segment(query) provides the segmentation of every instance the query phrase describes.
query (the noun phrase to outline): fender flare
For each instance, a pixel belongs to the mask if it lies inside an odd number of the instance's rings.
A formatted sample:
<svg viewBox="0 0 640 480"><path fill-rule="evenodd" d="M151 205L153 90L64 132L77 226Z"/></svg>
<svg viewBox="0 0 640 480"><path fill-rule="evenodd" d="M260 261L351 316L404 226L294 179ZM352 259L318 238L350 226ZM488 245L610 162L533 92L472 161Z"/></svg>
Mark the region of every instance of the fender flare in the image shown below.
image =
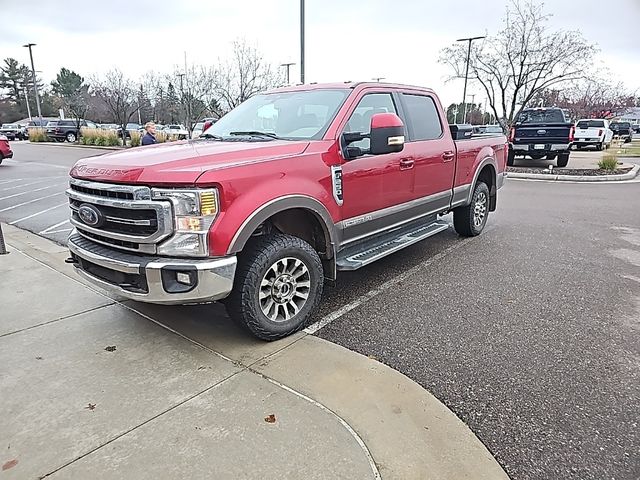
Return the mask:
<svg viewBox="0 0 640 480"><path fill-rule="evenodd" d="M469 205L471 203L474 190L479 177L480 173L485 166L490 165L493 167L493 188L490 194L494 196L496 195L497 177L497 171L498 171L495 158L491 157L486 157L479 163L475 170L475 172L471 186L467 195L467 199L465 205Z"/></svg>
<svg viewBox="0 0 640 480"><path fill-rule="evenodd" d="M227 251L227 255L235 254L241 251L253 233L261 224L274 215L283 211L291 209L300 209L309 211L314 214L322 226L329 255L334 257L337 234L336 228L332 218L325 206L320 202L312 197L304 195L289 195L280 197L271 200L261 206L245 219L234 235Z"/></svg>

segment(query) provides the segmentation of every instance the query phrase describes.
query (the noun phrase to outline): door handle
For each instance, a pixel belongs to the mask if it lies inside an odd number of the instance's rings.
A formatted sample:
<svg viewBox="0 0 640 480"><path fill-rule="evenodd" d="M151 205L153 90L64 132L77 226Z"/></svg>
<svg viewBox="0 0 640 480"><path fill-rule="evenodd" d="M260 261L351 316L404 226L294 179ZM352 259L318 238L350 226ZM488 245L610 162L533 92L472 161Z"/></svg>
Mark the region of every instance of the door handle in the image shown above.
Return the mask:
<svg viewBox="0 0 640 480"><path fill-rule="evenodd" d="M414 159L412 158L404 158L400 159L400 170L405 170L412 169L414 166Z"/></svg>
<svg viewBox="0 0 640 480"><path fill-rule="evenodd" d="M442 154L442 157L445 162L452 161L455 157L455 156L454 152L450 151L447 151Z"/></svg>

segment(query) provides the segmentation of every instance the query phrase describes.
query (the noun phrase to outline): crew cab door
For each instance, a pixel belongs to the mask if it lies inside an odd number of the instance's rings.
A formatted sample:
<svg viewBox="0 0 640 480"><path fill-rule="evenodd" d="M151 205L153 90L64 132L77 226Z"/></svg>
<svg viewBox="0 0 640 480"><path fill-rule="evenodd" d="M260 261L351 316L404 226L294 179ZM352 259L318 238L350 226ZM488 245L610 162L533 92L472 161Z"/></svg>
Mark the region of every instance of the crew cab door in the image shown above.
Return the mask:
<svg viewBox="0 0 640 480"><path fill-rule="evenodd" d="M455 174L456 158L456 149L447 126L444 122L444 112L440 111L436 99L427 93L419 92L400 92L400 97L408 136L405 141L404 156L411 159L415 166L414 198L422 207L420 213L426 214L435 211L445 209L450 203Z"/></svg>
<svg viewBox="0 0 640 480"><path fill-rule="evenodd" d="M393 207L409 201L413 198L414 166L412 162L407 162L405 152L377 155L366 154L346 161L342 166L343 198L342 214L343 238L345 242L364 237L393 223ZM351 132L370 133L371 116L378 113L399 113L392 92L377 91L369 89L362 92L356 101L340 133ZM353 147L359 147L365 151L369 149L369 138L349 144Z"/></svg>

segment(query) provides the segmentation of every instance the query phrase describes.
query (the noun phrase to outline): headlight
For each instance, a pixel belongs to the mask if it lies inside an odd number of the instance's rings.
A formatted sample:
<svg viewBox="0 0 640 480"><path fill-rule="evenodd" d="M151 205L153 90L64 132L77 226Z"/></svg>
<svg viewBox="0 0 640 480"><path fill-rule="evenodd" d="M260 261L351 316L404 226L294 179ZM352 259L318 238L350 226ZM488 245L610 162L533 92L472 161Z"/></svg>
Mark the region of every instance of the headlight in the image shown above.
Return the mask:
<svg viewBox="0 0 640 480"><path fill-rule="evenodd" d="M187 256L208 256L208 231L216 217L219 209L218 193L217 189L152 189L152 198L156 200L168 200L172 202L174 214L174 235L158 246L158 254L164 255Z"/></svg>

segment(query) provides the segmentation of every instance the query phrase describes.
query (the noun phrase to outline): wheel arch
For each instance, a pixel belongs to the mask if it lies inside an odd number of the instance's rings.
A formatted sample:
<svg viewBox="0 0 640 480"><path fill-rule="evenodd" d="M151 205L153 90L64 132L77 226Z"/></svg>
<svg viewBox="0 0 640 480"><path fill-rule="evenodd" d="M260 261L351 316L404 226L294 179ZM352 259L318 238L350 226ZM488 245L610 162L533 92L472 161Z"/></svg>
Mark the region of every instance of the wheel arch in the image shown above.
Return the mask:
<svg viewBox="0 0 640 480"><path fill-rule="evenodd" d="M482 180L488 185L490 194L490 211L495 211L497 202L497 167L495 158L491 157L485 157L478 165L475 171L474 177L469 190L466 203L467 205L471 203L473 194L478 181Z"/></svg>

